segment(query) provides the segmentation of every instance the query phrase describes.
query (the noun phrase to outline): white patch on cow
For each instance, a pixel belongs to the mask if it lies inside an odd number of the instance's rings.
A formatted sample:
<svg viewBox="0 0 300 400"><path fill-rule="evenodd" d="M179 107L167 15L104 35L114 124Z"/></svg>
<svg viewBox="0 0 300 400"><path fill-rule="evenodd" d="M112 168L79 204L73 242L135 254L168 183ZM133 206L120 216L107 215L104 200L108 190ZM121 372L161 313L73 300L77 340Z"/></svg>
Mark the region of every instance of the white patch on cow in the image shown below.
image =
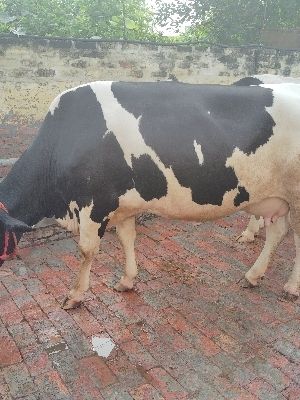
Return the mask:
<svg viewBox="0 0 300 400"><path fill-rule="evenodd" d="M51 103L49 107L49 110L52 115L53 115L56 108L58 107L62 93L56 97Z"/></svg>
<svg viewBox="0 0 300 400"><path fill-rule="evenodd" d="M156 159L157 157L153 150L145 144L144 140L139 130L139 117L137 120L135 116L124 109L114 96L111 87L112 82L95 82L90 84L91 87L101 105L108 130L115 135L124 153L125 160L130 167L132 167L132 154L137 158L144 154L153 155Z"/></svg>
<svg viewBox="0 0 300 400"><path fill-rule="evenodd" d="M71 233L78 234L79 232L79 223L75 213L75 210L79 211L79 207L75 201L71 201L69 205L69 209L72 214L72 218L71 219L68 211L65 217L61 219L57 219L57 221L61 226L67 230L73 232Z"/></svg>
<svg viewBox="0 0 300 400"><path fill-rule="evenodd" d="M279 154L284 165L286 161L286 154L289 154L289 161L291 161L294 157L298 162L300 141L299 129L300 123L299 107L300 97L300 85L289 83L283 83L278 85L266 84L260 86L272 89L274 98L272 106L266 108L268 113L269 113L275 122L273 130L274 135L270 138L269 142Z"/></svg>
<svg viewBox="0 0 300 400"><path fill-rule="evenodd" d="M115 343L109 338L107 337L103 337L93 336L92 339L92 350L96 352L99 356L106 358L110 355L112 351L115 347Z"/></svg>
<svg viewBox="0 0 300 400"><path fill-rule="evenodd" d="M216 219L225 215L233 208L233 201L238 192L237 188L224 194L222 206L218 206L209 204L204 205L200 205L192 201L192 196L191 189L180 186L173 173L170 169L166 176L169 188L167 196L146 202L140 196L136 189L131 189L119 198L119 208L110 218L109 226L117 225L121 221L131 216L147 211L167 218L188 220L195 221L200 221Z"/></svg>
<svg viewBox="0 0 300 400"><path fill-rule="evenodd" d="M91 213L94 207L93 200L90 205L82 208L79 213L80 223L80 239L79 244L81 249L83 253L87 254L91 252L97 252L99 248L100 243L100 239L98 235L98 232L102 224L96 222L91 219Z"/></svg>
<svg viewBox="0 0 300 400"><path fill-rule="evenodd" d="M201 145L196 142L196 140L194 140L194 145L195 151L197 155L200 165L202 165L204 161L204 157L202 151Z"/></svg>
<svg viewBox="0 0 300 400"><path fill-rule="evenodd" d="M90 205L89 205L80 209L75 201L71 201L69 205L70 212L73 214L73 218L70 218L68 211L65 217L61 219L57 219L57 221L61 226L70 231L76 234L80 233L80 246L83 251L87 253L93 251L99 247L100 241L98 234L98 231L101 226L101 224L93 221L91 218L91 213L94 207L93 200ZM80 225L75 213L75 210L80 211L79 212Z"/></svg>

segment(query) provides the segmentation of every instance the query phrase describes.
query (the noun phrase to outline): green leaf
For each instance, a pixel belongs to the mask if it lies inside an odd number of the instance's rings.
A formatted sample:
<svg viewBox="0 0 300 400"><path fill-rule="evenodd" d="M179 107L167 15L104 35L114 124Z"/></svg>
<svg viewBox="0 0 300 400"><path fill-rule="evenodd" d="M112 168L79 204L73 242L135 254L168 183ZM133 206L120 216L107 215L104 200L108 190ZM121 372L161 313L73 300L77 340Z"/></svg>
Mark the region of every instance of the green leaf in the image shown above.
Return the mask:
<svg viewBox="0 0 300 400"><path fill-rule="evenodd" d="M125 18L125 27L130 30L134 30L137 29L138 26L137 25L135 22L136 21L130 20L132 19Z"/></svg>

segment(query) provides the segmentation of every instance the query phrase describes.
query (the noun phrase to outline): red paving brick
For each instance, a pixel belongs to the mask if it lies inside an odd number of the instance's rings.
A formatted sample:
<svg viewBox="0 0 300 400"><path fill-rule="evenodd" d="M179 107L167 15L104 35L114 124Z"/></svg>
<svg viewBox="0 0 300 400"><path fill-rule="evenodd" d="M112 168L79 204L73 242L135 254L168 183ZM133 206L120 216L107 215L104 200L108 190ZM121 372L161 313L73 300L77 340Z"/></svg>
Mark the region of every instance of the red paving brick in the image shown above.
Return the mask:
<svg viewBox="0 0 300 400"><path fill-rule="evenodd" d="M0 335L0 368L18 363L22 361L22 358L19 350L17 347L16 343L9 337L1 337Z"/></svg>
<svg viewBox="0 0 300 400"><path fill-rule="evenodd" d="M115 293L113 286L122 274L123 254L114 232L108 232L102 243L102 249L92 267L91 287L81 308L67 312L60 309L60 303L73 282L79 267L79 255L76 245L78 238L49 241L39 246L28 247L30 242L24 240L19 259L9 261L2 267L0 277L0 398L8 399L135 400L269 400L300 400L300 302L286 303L277 300L289 274L295 253L291 233L281 244L260 288L252 290L240 288L238 281L257 258L263 244L265 233L261 232L255 243L246 245L237 243L234 239L247 223L247 217L239 215L211 223L188 223L155 218L139 226L136 247L140 273L132 293ZM116 344L108 358L99 357L91 348L93 335L109 338Z"/></svg>

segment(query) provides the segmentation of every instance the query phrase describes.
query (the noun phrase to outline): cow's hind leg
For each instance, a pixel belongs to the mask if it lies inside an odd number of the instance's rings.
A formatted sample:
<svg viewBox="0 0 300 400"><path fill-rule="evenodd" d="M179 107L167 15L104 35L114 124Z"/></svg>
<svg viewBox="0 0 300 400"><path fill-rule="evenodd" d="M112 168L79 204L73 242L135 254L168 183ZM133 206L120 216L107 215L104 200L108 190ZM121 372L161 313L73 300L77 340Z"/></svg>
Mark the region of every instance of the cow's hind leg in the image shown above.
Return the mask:
<svg viewBox="0 0 300 400"><path fill-rule="evenodd" d="M259 281L264 275L273 254L277 247L280 243L288 231L289 225L287 217L281 217L275 222L266 227L266 239L264 247L260 255L254 264L250 269L245 275L244 287L252 287L257 286Z"/></svg>
<svg viewBox="0 0 300 400"><path fill-rule="evenodd" d="M137 275L137 266L135 256L134 245L136 236L135 223L135 217L130 217L120 223L116 226L116 230L119 238L122 244L125 254L125 274L114 288L118 291L124 291L132 289L134 284L134 279Z"/></svg>
<svg viewBox="0 0 300 400"><path fill-rule="evenodd" d="M107 224L106 220L103 224L96 223L89 218L83 218L81 215L80 222L80 233L79 248L81 252L81 262L79 274L73 286L62 305L63 309L69 309L78 307L83 299L84 294L89 288L90 273L91 267L94 257L99 251L100 239L103 235Z"/></svg>
<svg viewBox="0 0 300 400"><path fill-rule="evenodd" d="M264 227L264 222L262 217L257 217L253 215L252 215L248 224L247 228L237 237L237 241L241 243L251 242L254 241L255 237L258 233L260 228Z"/></svg>
<svg viewBox="0 0 300 400"><path fill-rule="evenodd" d="M291 274L289 278L287 283L284 286L283 299L291 300L295 300L299 297L300 293L300 236L295 233L294 232L294 236L296 251L296 256L294 266Z"/></svg>

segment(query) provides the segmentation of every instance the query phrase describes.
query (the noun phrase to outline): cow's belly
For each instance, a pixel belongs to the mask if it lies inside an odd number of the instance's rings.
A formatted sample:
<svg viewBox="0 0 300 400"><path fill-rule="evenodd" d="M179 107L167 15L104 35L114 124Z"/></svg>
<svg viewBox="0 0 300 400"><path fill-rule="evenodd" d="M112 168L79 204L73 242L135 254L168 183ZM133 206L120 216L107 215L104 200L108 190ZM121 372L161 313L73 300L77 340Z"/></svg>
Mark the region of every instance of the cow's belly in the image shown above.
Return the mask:
<svg viewBox="0 0 300 400"><path fill-rule="evenodd" d="M242 179L248 183L250 197L249 202L243 202L239 206L235 206L235 198L239 192L238 188L230 190L224 193L223 200L221 205L207 204L197 204L192 199L192 189L181 186L170 169L165 173L168 184L168 188L167 195L160 198L149 201L145 201L140 195L136 189L131 189L119 198L119 208L109 216L110 222L113 225L126 218L144 212L149 212L172 219L177 219L199 221L215 220L234 213L240 210L245 210L246 212L267 218L279 217L287 214L289 210L289 206L286 200L280 197L281 194L273 184L272 191L270 191L263 185L251 182L251 179ZM243 178L253 177L252 175L244 174ZM213 185L214 181L208 184Z"/></svg>
<svg viewBox="0 0 300 400"><path fill-rule="evenodd" d="M120 200L120 206L116 212L112 213L110 220L110 225L116 225L121 221L131 216L144 212L150 212L167 218L196 221L201 221L214 220L231 214L241 209L251 214L262 217L267 221L275 221L280 217L287 215L289 211L289 204L284 200L277 197L272 197L266 198L260 201L246 206L236 207L233 206L233 199L235 195L235 190L229 192L225 194L222 206L210 205L200 205L193 202L190 197L187 189L183 188L182 194L176 197L167 196L161 199L147 202L143 200L135 189L128 191Z"/></svg>
<svg viewBox="0 0 300 400"><path fill-rule="evenodd" d="M128 217L144 212L148 212L168 218L173 219L177 219L199 221L213 220L233 213L243 207L234 207L234 199L238 192L238 188L225 193L223 199L222 205L220 206L209 204L201 205L192 201L192 196L191 189L182 187L179 185L180 187L169 187L168 194L160 199L154 199L150 201L144 201L136 189L128 190L119 200L119 208L109 216L110 222L111 225L115 225L120 221Z"/></svg>

